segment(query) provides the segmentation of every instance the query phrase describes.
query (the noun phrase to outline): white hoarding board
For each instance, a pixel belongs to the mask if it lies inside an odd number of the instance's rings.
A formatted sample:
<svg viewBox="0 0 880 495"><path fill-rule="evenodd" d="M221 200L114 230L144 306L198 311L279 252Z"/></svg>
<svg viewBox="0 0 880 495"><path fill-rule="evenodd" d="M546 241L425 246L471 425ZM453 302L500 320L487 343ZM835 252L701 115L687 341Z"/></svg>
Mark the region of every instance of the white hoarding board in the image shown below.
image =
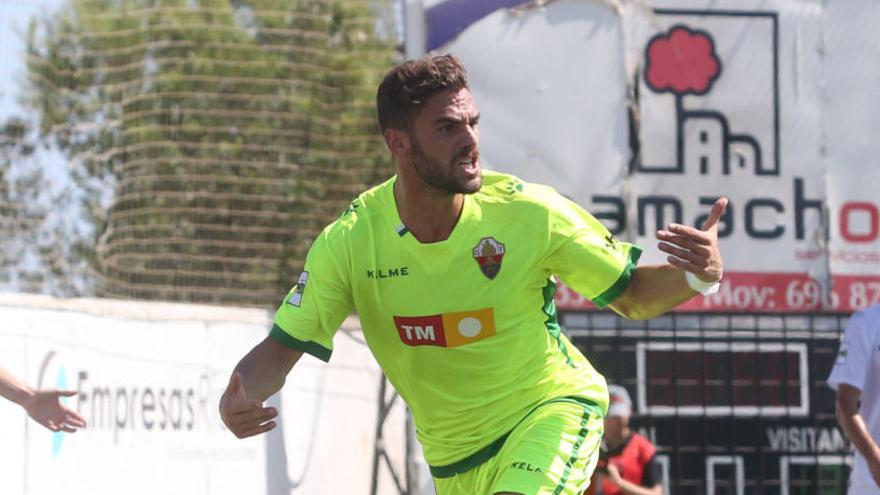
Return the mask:
<svg viewBox="0 0 880 495"><path fill-rule="evenodd" d="M267 489L264 438L237 440L222 426L216 409L231 369L243 353L265 335L268 316L262 311L90 300L55 301L43 297L4 295L0 300L0 362L11 372L34 387L73 389L79 394L64 401L87 420L88 427L73 434L53 433L27 418L21 409L6 401L0 403L0 459L5 473L0 484L1 493L42 494L58 493L129 494L185 493L192 494L261 493Z"/></svg>
<svg viewBox="0 0 880 495"><path fill-rule="evenodd" d="M268 312L252 309L88 299L57 300L43 296L0 294L0 365L33 387L72 389L79 394L64 401L87 420L89 426L73 434L53 433L29 419L20 407L0 399L0 465L4 466L0 494L189 494L219 495L230 493L285 495L291 492L324 495L368 493L371 485L381 371L363 341L356 318L348 318L335 339L333 356L329 365L305 354L290 373L282 392L267 403L279 408L278 428L268 434L239 441L222 425L218 412L219 398L236 363L266 335L271 324ZM399 399L384 421L384 446L397 474L405 471L405 409ZM387 493L394 483L383 463L376 478L381 493Z"/></svg>

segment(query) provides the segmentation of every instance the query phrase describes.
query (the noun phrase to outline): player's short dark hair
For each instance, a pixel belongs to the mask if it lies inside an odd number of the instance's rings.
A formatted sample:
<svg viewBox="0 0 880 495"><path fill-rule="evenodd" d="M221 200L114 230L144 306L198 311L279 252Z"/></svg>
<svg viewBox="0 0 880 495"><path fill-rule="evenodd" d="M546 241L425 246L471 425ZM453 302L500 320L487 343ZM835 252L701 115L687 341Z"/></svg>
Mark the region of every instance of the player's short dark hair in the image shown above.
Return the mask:
<svg viewBox="0 0 880 495"><path fill-rule="evenodd" d="M458 90L468 87L466 71L460 61L451 54L436 56L427 56L400 64L389 71L379 86L377 93L377 111L380 128L382 132L389 128L409 130L422 105L429 97L447 90Z"/></svg>

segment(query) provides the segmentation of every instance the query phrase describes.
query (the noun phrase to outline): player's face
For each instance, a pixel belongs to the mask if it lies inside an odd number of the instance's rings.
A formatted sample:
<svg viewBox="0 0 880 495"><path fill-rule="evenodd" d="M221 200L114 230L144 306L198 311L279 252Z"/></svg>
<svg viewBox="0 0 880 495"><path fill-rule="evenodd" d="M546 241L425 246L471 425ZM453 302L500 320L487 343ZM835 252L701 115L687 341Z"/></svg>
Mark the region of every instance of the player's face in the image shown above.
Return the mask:
<svg viewBox="0 0 880 495"><path fill-rule="evenodd" d="M628 418L621 416L606 416L604 421L605 429L604 435L611 445L618 443L623 439L625 430L628 424Z"/></svg>
<svg viewBox="0 0 880 495"><path fill-rule="evenodd" d="M410 137L410 158L416 171L423 181L437 189L451 194L462 193L473 193L481 189L482 177L479 160L479 134L478 127L479 113L468 89L444 91L429 98L415 120Z"/></svg>

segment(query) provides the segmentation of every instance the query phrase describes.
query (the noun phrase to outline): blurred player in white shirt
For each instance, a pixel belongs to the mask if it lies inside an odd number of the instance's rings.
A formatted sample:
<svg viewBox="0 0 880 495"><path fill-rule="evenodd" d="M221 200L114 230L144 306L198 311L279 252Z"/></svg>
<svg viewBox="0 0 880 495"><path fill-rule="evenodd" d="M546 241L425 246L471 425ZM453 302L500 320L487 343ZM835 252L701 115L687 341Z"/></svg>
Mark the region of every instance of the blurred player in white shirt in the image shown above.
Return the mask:
<svg viewBox="0 0 880 495"><path fill-rule="evenodd" d="M837 392L836 405L836 416L841 426L855 448L855 463L850 479L849 495L880 495L880 409L880 305L875 305L855 313L847 326L834 367L827 382Z"/></svg>

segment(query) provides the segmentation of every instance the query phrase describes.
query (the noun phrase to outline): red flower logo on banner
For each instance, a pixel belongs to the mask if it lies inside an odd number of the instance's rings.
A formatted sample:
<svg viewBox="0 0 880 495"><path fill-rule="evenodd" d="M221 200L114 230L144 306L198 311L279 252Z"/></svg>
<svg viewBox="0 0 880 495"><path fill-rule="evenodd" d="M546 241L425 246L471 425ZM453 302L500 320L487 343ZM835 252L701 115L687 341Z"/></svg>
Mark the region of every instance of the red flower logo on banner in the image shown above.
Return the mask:
<svg viewBox="0 0 880 495"><path fill-rule="evenodd" d="M700 95L709 91L713 82L721 73L721 63L714 50L714 43L710 35L703 31L694 30L682 25L676 25L664 34L660 34L651 39L647 48L647 67L645 77L649 87L656 92L671 92L677 95L692 94Z"/></svg>

